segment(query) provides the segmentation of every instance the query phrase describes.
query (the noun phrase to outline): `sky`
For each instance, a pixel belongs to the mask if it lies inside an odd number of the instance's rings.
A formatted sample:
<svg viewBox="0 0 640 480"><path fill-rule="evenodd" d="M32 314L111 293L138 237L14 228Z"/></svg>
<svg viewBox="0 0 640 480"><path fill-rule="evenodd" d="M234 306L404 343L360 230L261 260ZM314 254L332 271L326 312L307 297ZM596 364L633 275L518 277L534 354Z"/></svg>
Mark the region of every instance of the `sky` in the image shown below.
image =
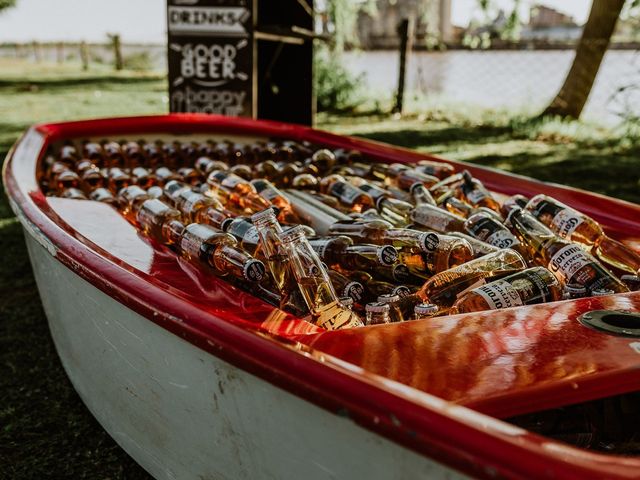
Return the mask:
<svg viewBox="0 0 640 480"><path fill-rule="evenodd" d="M167 0L17 0L17 6L0 14L0 42L57 41L106 41L106 33L120 33L124 43L138 42L161 43L165 41L166 23L165 10ZM539 3L552 7L573 16L580 25L588 16L591 0L522 0L522 16L526 19L530 4ZM452 20L455 25L467 26L477 8L477 0L452 0ZM492 0L497 4L508 9L512 8L513 0Z"/></svg>

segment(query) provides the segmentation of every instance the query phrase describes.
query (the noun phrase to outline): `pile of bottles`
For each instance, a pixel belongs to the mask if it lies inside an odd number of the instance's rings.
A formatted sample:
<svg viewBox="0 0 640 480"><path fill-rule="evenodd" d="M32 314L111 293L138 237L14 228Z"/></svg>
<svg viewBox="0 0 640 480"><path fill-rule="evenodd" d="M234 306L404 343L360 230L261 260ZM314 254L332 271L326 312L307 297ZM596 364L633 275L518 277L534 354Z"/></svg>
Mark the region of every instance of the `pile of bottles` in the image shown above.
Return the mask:
<svg viewBox="0 0 640 480"><path fill-rule="evenodd" d="M109 203L149 237L268 302L328 329L357 327L592 296L606 295L640 289L640 254L606 235L595 220L547 195L498 197L467 171L457 171L447 163L427 160L412 164L368 162L359 151L340 149L331 150L302 142L278 140L240 144L227 141L186 142L112 141L67 143L47 154L39 182L48 195Z"/></svg>

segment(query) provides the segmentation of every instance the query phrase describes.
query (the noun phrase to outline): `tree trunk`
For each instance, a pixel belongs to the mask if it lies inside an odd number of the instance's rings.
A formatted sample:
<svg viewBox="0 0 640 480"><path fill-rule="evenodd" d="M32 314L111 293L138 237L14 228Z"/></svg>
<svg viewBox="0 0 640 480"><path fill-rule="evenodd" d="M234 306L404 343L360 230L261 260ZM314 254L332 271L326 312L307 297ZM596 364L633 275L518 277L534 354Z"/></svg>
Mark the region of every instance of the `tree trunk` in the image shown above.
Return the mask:
<svg viewBox="0 0 640 480"><path fill-rule="evenodd" d="M589 17L584 27L581 38L577 47L575 57L571 68L560 91L551 103L545 110L542 115L558 115L565 117L578 118L581 113L590 93L604 55L607 49L617 21L623 7L625 0L593 0Z"/></svg>

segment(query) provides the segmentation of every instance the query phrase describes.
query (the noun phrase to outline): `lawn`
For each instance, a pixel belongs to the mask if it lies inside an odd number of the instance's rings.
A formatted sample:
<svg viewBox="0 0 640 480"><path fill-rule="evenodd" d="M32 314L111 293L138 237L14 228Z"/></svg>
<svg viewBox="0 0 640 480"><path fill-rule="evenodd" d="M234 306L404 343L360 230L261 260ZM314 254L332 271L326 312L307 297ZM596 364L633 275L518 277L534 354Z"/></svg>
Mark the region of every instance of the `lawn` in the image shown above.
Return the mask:
<svg viewBox="0 0 640 480"><path fill-rule="evenodd" d="M20 228L10 209L3 192L0 201L0 247L4 259L0 269L0 479L57 477L62 478L149 478L147 474L130 459L101 428L84 406L67 379L53 347L28 261ZM439 111L397 119L384 115L319 116L319 127L431 152L450 158L496 167L545 180L573 185L640 203L640 139L628 134L578 122L547 121L542 123L510 118L503 112ZM21 132L33 123L103 116L163 113L167 108L166 81L163 75L126 72L115 74L105 67L82 73L77 65L38 65L0 59L0 155L1 159Z"/></svg>

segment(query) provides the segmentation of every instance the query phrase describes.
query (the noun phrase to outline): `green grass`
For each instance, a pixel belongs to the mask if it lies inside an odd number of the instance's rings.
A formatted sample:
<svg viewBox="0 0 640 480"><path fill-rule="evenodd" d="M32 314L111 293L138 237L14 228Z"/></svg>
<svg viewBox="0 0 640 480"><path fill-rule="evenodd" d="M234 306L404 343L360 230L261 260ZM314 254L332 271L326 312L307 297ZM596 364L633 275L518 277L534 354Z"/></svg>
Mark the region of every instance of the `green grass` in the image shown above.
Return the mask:
<svg viewBox="0 0 640 480"><path fill-rule="evenodd" d="M128 457L102 429L84 406L67 379L52 344L29 264L20 228L3 194L0 199L0 250L3 254L0 270L0 479L29 478L108 478L135 479L148 478L147 474ZM444 109L428 106L428 114L412 115L399 119L384 115L320 116L319 126L333 131L366 137L452 158L496 167L546 180L578 186L640 203L640 140L632 135L578 122L547 121L540 123L514 118L507 112L470 111L459 106ZM105 67L94 67L88 72L82 72L77 65L38 65L0 60L0 155L2 159L21 132L34 123L104 116L161 113L166 111L166 80L161 75L124 72L117 74Z"/></svg>

